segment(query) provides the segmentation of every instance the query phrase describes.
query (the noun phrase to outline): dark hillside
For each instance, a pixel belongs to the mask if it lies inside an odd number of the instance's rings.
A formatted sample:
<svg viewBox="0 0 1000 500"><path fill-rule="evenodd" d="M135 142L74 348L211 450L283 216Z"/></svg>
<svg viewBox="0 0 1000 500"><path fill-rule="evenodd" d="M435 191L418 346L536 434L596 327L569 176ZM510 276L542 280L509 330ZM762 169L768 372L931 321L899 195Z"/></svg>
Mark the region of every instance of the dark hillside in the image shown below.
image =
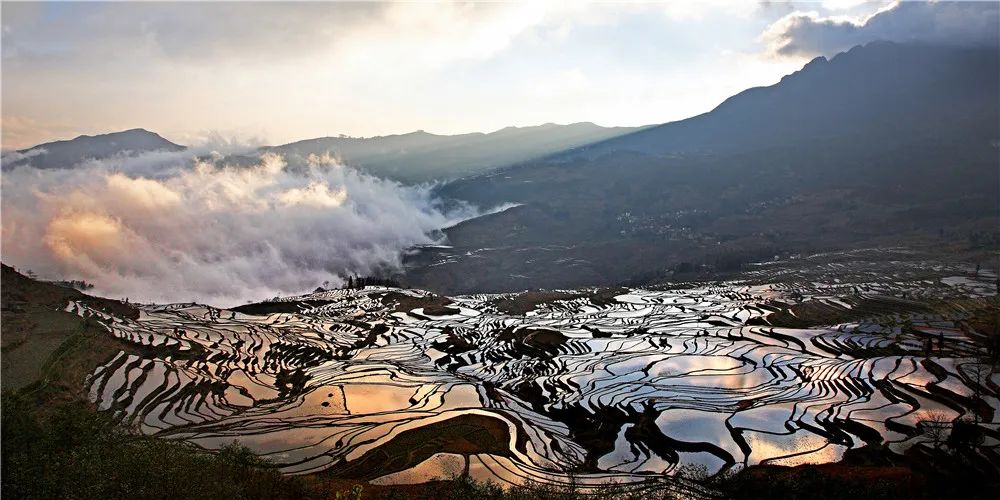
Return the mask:
<svg viewBox="0 0 1000 500"><path fill-rule="evenodd" d="M939 48L878 43L855 48L828 61L816 60L775 86L742 92L711 112L692 119L652 128L545 161L522 164L494 174L454 182L440 189L441 195L489 206L511 201L524 204L506 212L468 221L446 231L453 248L422 253L410 260L409 284L449 293L659 282L690 271L738 272L743 264L789 254L852 247L919 244L987 254L1000 246L1000 207L996 202L1000 188L998 87L997 50Z"/></svg>
<svg viewBox="0 0 1000 500"><path fill-rule="evenodd" d="M873 42L838 55L828 60L820 56L774 85L749 89L729 98L710 112L695 117L650 128L584 148L591 155L614 151L631 150L657 155L682 154L720 154L791 146L819 140L874 140L889 146L942 137L951 137L965 140L997 138L1000 77L1000 60L996 49L971 49Z"/></svg>
<svg viewBox="0 0 1000 500"><path fill-rule="evenodd" d="M88 159L102 159L121 154L136 154L154 151L183 151L185 147L171 142L152 132L142 129L133 129L125 131L91 136L84 135L73 139L40 144L17 152L28 156L4 165L5 168L23 165L29 165L39 168L68 168Z"/></svg>
<svg viewBox="0 0 1000 500"><path fill-rule="evenodd" d="M416 183L452 179L489 172L495 169L615 137L638 130L630 127L603 127L590 123L576 123L567 125L548 124L528 127L509 127L490 133L474 133L454 135L440 135L419 131L406 134L367 138L333 137L310 139L264 149L284 155L306 157L311 154L321 155L327 153L370 174L407 183Z"/></svg>

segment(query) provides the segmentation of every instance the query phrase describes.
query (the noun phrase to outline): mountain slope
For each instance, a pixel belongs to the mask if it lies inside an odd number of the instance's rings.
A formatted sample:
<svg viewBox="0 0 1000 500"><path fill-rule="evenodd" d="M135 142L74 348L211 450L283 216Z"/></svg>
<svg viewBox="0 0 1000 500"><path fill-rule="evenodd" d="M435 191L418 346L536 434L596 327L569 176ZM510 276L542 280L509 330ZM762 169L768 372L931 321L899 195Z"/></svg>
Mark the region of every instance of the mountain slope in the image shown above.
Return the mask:
<svg viewBox="0 0 1000 500"><path fill-rule="evenodd" d="M454 182L438 190L444 196L489 206L504 202L522 203L515 209L462 223L445 231L453 248L420 252L409 260L407 284L450 293L572 287L672 280L699 274L739 271L746 263L791 254L863 246L931 245L943 251L984 257L1000 248L1000 206L996 203L1000 176L996 146L1000 133L998 50L946 48L878 43L853 49L828 61L817 60L773 86L740 93L705 115L652 128L486 175Z"/></svg>
<svg viewBox="0 0 1000 500"><path fill-rule="evenodd" d="M121 154L135 154L154 151L182 151L185 147L171 142L155 133L142 129L132 129L126 131L90 136L82 135L74 139L58 141L41 144L25 149L17 151L22 157L10 162L5 162L4 167L28 165L43 169L52 168L67 168L89 159L102 159Z"/></svg>
<svg viewBox="0 0 1000 500"><path fill-rule="evenodd" d="M452 179L490 171L502 167L633 132L640 128L618 127L606 128L590 123L576 123L568 125L548 124L530 127L508 127L492 133L475 133L455 135L438 135L420 131L406 134L367 138L331 137L305 140L265 149L279 154L304 156L328 153L371 174L408 183Z"/></svg>
<svg viewBox="0 0 1000 500"><path fill-rule="evenodd" d="M329 154L370 174L406 183L418 183L453 179L482 173L633 132L642 127L602 127L589 122L561 125L550 124L529 127L508 127L488 134L476 133L453 135L437 135L421 131L405 134L366 138L342 137L328 137L302 140L287 144L260 148L255 154L232 155L226 158L227 162L238 165L249 165L257 162L259 153L272 152L291 157ZM68 168L88 159L101 159L120 154L134 154L152 151L180 151L186 149L142 128L126 131L46 143L18 151L4 158L4 169L28 164L38 168Z"/></svg>
<svg viewBox="0 0 1000 500"><path fill-rule="evenodd" d="M749 89L728 99L710 112L684 120L649 128L586 148L590 154L627 150L653 154L721 154L793 145L823 139L871 135L910 140L905 134L935 137L942 132L995 129L998 105L998 58L996 49L969 49L874 42L837 55L830 60L819 56L799 71L785 77L776 85Z"/></svg>

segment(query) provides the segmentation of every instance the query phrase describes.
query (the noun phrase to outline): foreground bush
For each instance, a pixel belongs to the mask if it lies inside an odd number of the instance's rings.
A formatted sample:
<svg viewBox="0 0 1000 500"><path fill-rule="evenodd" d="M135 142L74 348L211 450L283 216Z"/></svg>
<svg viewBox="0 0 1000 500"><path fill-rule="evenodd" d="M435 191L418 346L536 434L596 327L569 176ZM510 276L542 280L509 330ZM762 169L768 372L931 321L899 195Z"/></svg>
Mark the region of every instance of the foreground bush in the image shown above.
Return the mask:
<svg viewBox="0 0 1000 500"><path fill-rule="evenodd" d="M106 415L98 413L80 403L63 404L42 416L33 403L18 395L5 391L2 398L2 498L206 498L293 498L334 496L322 494L316 484L302 478L283 476L246 448L234 443L225 447L216 454L207 453L189 444L140 435L118 425Z"/></svg>

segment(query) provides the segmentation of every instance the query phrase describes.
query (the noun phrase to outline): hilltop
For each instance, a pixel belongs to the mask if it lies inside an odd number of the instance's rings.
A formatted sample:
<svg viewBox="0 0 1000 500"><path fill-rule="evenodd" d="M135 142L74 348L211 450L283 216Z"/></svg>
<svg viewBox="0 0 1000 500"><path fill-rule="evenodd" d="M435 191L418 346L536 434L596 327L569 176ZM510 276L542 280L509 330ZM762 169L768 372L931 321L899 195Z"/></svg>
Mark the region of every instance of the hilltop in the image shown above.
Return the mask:
<svg viewBox="0 0 1000 500"><path fill-rule="evenodd" d="M40 169L68 168L88 159L105 159L119 154L134 155L156 151L184 151L185 147L169 141L157 134L141 128L92 136L82 135L73 139L50 142L41 144L17 151L18 157L12 161L4 163L4 169L24 165L30 165Z"/></svg>

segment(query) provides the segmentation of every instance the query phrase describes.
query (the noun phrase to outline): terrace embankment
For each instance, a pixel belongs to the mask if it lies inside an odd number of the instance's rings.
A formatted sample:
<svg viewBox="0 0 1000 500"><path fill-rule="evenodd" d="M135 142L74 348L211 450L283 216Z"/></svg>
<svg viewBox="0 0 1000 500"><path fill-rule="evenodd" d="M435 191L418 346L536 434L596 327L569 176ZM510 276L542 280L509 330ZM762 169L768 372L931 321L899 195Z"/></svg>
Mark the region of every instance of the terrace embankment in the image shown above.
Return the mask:
<svg viewBox="0 0 1000 500"><path fill-rule="evenodd" d="M926 468L948 454L976 464L952 472L974 471L988 480L1000 442L994 350L988 341L998 300L990 288L992 277L944 267L940 276L906 280L699 283L659 290L629 288L444 297L417 290L379 287L326 291L228 311L195 304L141 305L141 317L114 317L78 298L63 308L98 325L123 349L80 377L94 406L145 432L217 451L236 439L286 472L354 480L378 487L447 480L457 473L502 484L604 489L611 481L653 491L704 496L736 484L804 483L816 473L835 482L845 469L812 467L826 462L861 468L894 484L911 477L882 467L903 467L913 471L913 481L937 481Z"/></svg>

